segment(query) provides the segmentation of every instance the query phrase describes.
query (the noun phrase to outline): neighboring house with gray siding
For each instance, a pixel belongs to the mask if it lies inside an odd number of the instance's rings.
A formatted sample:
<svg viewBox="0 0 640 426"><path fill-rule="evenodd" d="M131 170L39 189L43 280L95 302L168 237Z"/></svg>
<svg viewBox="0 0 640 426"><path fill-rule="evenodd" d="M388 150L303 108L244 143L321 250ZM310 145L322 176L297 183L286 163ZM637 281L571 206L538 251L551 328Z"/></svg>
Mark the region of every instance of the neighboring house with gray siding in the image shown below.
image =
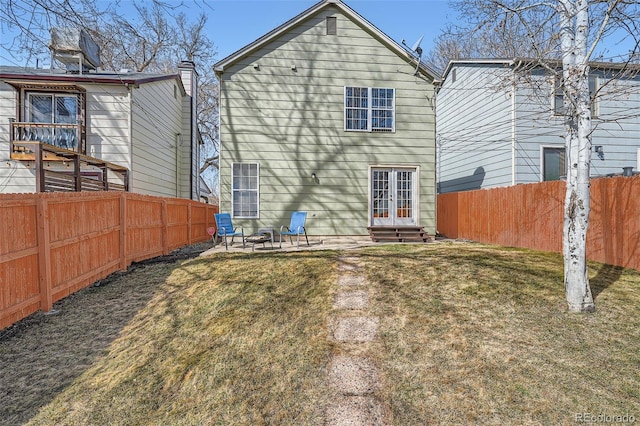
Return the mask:
<svg viewBox="0 0 640 426"><path fill-rule="evenodd" d="M122 190L151 195L199 199L199 151L196 127L196 100L197 74L192 62L182 62L175 74L158 74L127 72L114 73L95 71L81 73L16 67L0 67L0 193L40 192L86 190Z"/></svg>
<svg viewBox="0 0 640 426"><path fill-rule="evenodd" d="M311 235L367 235L368 226L421 226L430 235L435 235L435 154L434 73L423 64L418 65L413 55L339 0L326 0L318 3L252 43L218 62L214 67L220 82L220 211L232 213L234 225L242 225L247 230L288 224L292 211L308 211L307 228Z"/></svg>
<svg viewBox="0 0 640 426"><path fill-rule="evenodd" d="M549 72L537 66L521 75L522 68L531 66L524 60L457 60L450 62L442 77L436 98L437 123L438 191L442 193L561 179L566 173L562 106L563 96L561 91L554 89L559 86ZM622 173L624 167L640 168L640 76L635 72L616 79L611 78L625 69L622 65L609 63L592 63L590 75L591 93L597 93L592 110L593 122L593 150L591 172L592 177Z"/></svg>

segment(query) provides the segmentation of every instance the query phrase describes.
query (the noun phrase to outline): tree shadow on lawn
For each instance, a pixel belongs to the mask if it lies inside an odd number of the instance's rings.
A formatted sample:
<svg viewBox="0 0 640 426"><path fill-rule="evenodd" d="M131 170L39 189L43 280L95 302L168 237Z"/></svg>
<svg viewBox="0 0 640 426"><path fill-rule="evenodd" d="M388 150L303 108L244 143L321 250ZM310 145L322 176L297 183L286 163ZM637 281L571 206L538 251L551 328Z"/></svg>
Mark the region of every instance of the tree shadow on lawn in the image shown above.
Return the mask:
<svg viewBox="0 0 640 426"><path fill-rule="evenodd" d="M625 270L624 267L606 264L598 264L597 274L589 280L592 294L594 300L609 287L617 282L620 278ZM595 269L595 265L593 264L589 267Z"/></svg>
<svg viewBox="0 0 640 426"><path fill-rule="evenodd" d="M192 253L164 256L134 264L125 272L115 273L106 278L55 303L51 313L38 312L5 329L0 331L0 425L24 424L37 415L41 408L45 407L102 357L107 354L112 343L120 336L122 331L140 311L146 308L159 291L167 291L164 285L169 277L181 264L176 261L194 257L204 250L199 250ZM318 252L280 253L286 258L333 257L327 250ZM260 258L273 259L273 254L269 253L233 254L232 257ZM226 256L203 257L196 262L213 262L226 260ZM204 279L194 274L193 280Z"/></svg>
<svg viewBox="0 0 640 426"><path fill-rule="evenodd" d="M427 258L431 258L436 266L447 262L452 265L459 265L462 261L466 264L490 269L503 275L509 275L518 280L526 278L526 282L532 282L541 277L541 282L558 283L558 287L548 287L555 293L561 294L563 282L562 254L539 252L510 248L502 248L503 254L499 254L481 249L469 248L465 251L453 252L438 251L430 252L401 252L397 254L387 253L379 254L374 251L364 252L362 259L370 258L375 264L377 258L390 259L397 255L398 261L404 261L425 262ZM596 273L589 280L590 286L594 300L603 292L618 282L625 272L626 268L618 266L594 262L589 262L589 268L590 274ZM517 256L530 257L534 259L538 259L541 264L539 268L532 268L519 261ZM504 283L509 284L513 279L505 276ZM474 280L480 281L483 277L475 275ZM554 269L557 265L558 269L557 274ZM392 266L398 264L391 261ZM492 287L496 283L490 283ZM546 267L541 267L546 263Z"/></svg>
<svg viewBox="0 0 640 426"><path fill-rule="evenodd" d="M26 423L91 366L100 357L107 353L107 349L132 319L155 295L158 287L165 282L175 266L166 264L186 257L169 255L132 265L126 272L117 272L104 279L57 302L49 313L38 312L5 329L0 331L0 425L12 425ZM162 261L165 265L153 265Z"/></svg>

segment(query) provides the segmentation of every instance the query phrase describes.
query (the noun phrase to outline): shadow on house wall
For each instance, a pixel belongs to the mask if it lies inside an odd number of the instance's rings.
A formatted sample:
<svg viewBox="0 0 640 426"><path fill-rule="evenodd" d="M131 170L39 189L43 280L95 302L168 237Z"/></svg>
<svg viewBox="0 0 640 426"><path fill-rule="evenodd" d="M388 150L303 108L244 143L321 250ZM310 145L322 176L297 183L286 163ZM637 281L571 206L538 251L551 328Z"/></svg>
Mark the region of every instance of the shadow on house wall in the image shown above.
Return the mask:
<svg viewBox="0 0 640 426"><path fill-rule="evenodd" d="M484 167L477 167L472 175L463 177L440 182L437 185L437 189L438 193L443 193L473 190L481 189L486 173Z"/></svg>

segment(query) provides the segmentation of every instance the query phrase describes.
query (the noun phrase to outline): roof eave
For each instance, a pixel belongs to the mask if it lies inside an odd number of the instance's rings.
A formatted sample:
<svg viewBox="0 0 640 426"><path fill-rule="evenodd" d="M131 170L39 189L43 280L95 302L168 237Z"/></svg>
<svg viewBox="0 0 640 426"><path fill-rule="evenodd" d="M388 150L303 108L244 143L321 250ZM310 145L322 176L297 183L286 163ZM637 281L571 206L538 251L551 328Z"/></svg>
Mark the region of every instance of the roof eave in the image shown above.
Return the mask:
<svg viewBox="0 0 640 426"><path fill-rule="evenodd" d="M261 48L275 38L279 36L323 9L330 6L335 6L345 15L364 26L366 30L372 34L380 41L397 54L409 62L415 61L415 57L394 40L379 29L340 0L322 0L283 24L266 34L216 63L213 67L214 72L219 76L223 73L226 67L247 56ZM421 62L417 69L423 74L429 77L434 81L437 77L437 73L425 64Z"/></svg>
<svg viewBox="0 0 640 426"><path fill-rule="evenodd" d="M518 60L516 59L495 58L497 59L454 59L449 61L439 80L440 84L444 83L448 75L451 70L455 65L466 64L475 64L482 65L501 64L505 65L510 66L514 65Z"/></svg>
<svg viewBox="0 0 640 426"><path fill-rule="evenodd" d="M0 73L0 80L14 81L18 80L44 82L48 81L53 82L65 82L79 84L102 84L137 85L159 81L174 79L180 80L180 76L176 74L154 75L154 76L134 78L130 77L126 77L122 74L105 75L85 74L79 76L71 74L67 75L53 74L10 73Z"/></svg>
<svg viewBox="0 0 640 426"><path fill-rule="evenodd" d="M327 1L324 0L319 2L267 33L262 36L251 43L243 47L214 64L213 68L217 75L224 72L225 66L232 64L244 57L257 50L268 43L274 38L286 32L291 28L303 21L313 14L319 11L330 4L336 4L335 0Z"/></svg>

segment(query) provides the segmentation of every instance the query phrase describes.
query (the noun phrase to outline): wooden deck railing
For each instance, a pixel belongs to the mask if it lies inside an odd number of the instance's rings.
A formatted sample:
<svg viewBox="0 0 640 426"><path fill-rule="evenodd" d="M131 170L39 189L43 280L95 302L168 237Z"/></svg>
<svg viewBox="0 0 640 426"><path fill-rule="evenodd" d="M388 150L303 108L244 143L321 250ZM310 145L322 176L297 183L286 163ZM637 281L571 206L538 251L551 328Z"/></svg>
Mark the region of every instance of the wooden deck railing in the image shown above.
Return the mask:
<svg viewBox="0 0 640 426"><path fill-rule="evenodd" d="M16 122L12 118L10 121L10 128L11 142L40 142L73 151L82 155L85 151L82 123L66 124L54 123Z"/></svg>
<svg viewBox="0 0 640 426"><path fill-rule="evenodd" d="M30 162L34 163L36 179L36 192L101 191L129 191L129 172L127 168L95 158L84 155L68 149L37 141L23 141L11 140L11 159Z"/></svg>
<svg viewBox="0 0 640 426"><path fill-rule="evenodd" d="M182 246L210 239L207 229L215 224L214 215L218 210L217 206L184 199L155 197L123 192L20 194L0 194L0 330L39 310L48 311L55 302L119 270L126 270L130 263L162 255Z"/></svg>

